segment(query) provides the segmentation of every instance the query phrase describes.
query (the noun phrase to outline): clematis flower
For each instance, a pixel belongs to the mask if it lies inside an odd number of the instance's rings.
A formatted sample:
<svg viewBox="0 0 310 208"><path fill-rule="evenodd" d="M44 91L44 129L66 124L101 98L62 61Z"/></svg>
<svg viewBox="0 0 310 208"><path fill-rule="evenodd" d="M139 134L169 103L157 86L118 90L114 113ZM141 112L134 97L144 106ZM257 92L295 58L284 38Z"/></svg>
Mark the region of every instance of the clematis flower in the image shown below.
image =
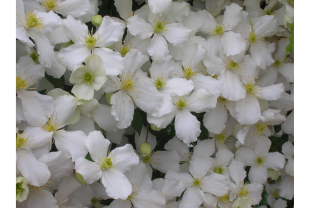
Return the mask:
<svg viewBox="0 0 310 208"><path fill-rule="evenodd" d="M132 146L128 144L122 147L119 147L113 150L108 154L108 148L110 144L110 141L104 138L102 134L98 131L94 131L89 134L88 138L85 143L88 150L92 158L96 162L91 162L87 160L83 157L78 158L75 163L75 167L76 171L82 175L86 183L91 184L100 179L103 185L105 186L107 194L111 197L115 199L119 199L126 200L128 196L132 193L132 186L124 174L126 171L130 171L134 166L138 165L139 161L138 157L135 153Z"/></svg>

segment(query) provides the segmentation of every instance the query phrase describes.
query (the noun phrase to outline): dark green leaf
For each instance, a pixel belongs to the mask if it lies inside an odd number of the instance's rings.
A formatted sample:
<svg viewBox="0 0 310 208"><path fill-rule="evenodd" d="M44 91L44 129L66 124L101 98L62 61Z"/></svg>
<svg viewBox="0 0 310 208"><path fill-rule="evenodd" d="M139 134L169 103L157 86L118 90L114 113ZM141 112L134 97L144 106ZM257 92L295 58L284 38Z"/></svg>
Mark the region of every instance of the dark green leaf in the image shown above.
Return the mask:
<svg viewBox="0 0 310 208"><path fill-rule="evenodd" d="M289 55L294 49L294 21L291 25L291 34L289 38L290 42L286 47L286 55Z"/></svg>
<svg viewBox="0 0 310 208"><path fill-rule="evenodd" d="M55 78L49 75L45 74L46 79L52 84L53 84L53 85L55 88L59 88L63 89L65 80L64 77L65 76L63 76L58 79L59 78Z"/></svg>
<svg viewBox="0 0 310 208"><path fill-rule="evenodd" d="M200 125L201 132L198 138L200 140L204 140L209 138L209 133L207 129L205 128L203 124Z"/></svg>
<svg viewBox="0 0 310 208"><path fill-rule="evenodd" d="M143 125L143 118L141 114L136 110L134 112L133 120L131 125L138 134L140 135Z"/></svg>

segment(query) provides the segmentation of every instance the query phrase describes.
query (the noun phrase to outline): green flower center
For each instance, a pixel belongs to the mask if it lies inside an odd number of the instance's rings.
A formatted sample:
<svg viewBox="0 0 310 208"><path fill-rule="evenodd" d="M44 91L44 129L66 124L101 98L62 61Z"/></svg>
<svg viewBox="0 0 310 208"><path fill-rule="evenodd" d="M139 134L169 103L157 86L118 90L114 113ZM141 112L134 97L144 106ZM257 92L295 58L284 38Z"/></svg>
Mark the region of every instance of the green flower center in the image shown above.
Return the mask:
<svg viewBox="0 0 310 208"><path fill-rule="evenodd" d="M192 69L191 67L184 68L183 66L184 74L185 78L189 79L190 78L196 74Z"/></svg>
<svg viewBox="0 0 310 208"><path fill-rule="evenodd" d="M277 190L275 189L272 195L274 198L280 198L280 196Z"/></svg>
<svg viewBox="0 0 310 208"><path fill-rule="evenodd" d="M179 99L176 103L177 108L181 110L182 110L187 106L186 101L187 100L180 98L182 99Z"/></svg>
<svg viewBox="0 0 310 208"><path fill-rule="evenodd" d="M101 165L101 169L104 170L108 169L112 167L113 167L111 158L107 157L105 157L104 160Z"/></svg>
<svg viewBox="0 0 310 208"><path fill-rule="evenodd" d="M26 145L29 141L29 137L25 137L24 134L17 134L16 139L16 149L23 147L27 146Z"/></svg>
<svg viewBox="0 0 310 208"><path fill-rule="evenodd" d="M155 81L155 85L158 90L160 90L165 84L166 86L166 83L163 78L164 77L158 77Z"/></svg>
<svg viewBox="0 0 310 208"><path fill-rule="evenodd" d="M122 46L120 49L120 53L122 57L126 57L124 56L130 51L130 47L127 47L123 45Z"/></svg>
<svg viewBox="0 0 310 208"><path fill-rule="evenodd" d="M273 11L269 10L266 10L265 13L265 15L273 15Z"/></svg>
<svg viewBox="0 0 310 208"><path fill-rule="evenodd" d="M195 179L194 180L192 185L194 186L198 186L198 188L201 184L201 181L197 178Z"/></svg>
<svg viewBox="0 0 310 208"><path fill-rule="evenodd" d="M32 12L28 11L26 17L26 23L28 28L36 28L40 30L44 28L43 25L43 20L42 18L37 16L37 14Z"/></svg>
<svg viewBox="0 0 310 208"><path fill-rule="evenodd" d="M248 39L250 43L253 43L257 41L257 37L255 33L253 32L251 32Z"/></svg>
<svg viewBox="0 0 310 208"><path fill-rule="evenodd" d="M259 135L263 132L264 132L267 127L267 124L263 124L260 123L256 124L256 131L257 135Z"/></svg>
<svg viewBox="0 0 310 208"><path fill-rule="evenodd" d="M264 158L262 157L257 157L256 160L256 164L258 165L262 165L264 162Z"/></svg>
<svg viewBox="0 0 310 208"><path fill-rule="evenodd" d="M230 60L228 65L227 68L229 69L233 69L234 70L238 69L238 63L233 61L234 60Z"/></svg>
<svg viewBox="0 0 310 208"><path fill-rule="evenodd" d="M151 159L152 159L151 155L148 155L144 157L143 158L142 160L144 164L145 163L148 164L146 163L151 163Z"/></svg>
<svg viewBox="0 0 310 208"><path fill-rule="evenodd" d="M225 203L230 201L229 198L229 194L225 195L220 197L218 197L218 201L224 202Z"/></svg>
<svg viewBox="0 0 310 208"><path fill-rule="evenodd" d="M223 175L225 171L225 169L221 166L214 168L214 173L220 174Z"/></svg>
<svg viewBox="0 0 310 208"><path fill-rule="evenodd" d="M94 77L92 73L88 72L87 71L84 75L84 82L89 85L90 84L93 82Z"/></svg>
<svg viewBox="0 0 310 208"><path fill-rule="evenodd" d="M218 99L219 103L220 102L224 103L228 100L220 96Z"/></svg>
<svg viewBox="0 0 310 208"><path fill-rule="evenodd" d="M21 182L16 184L16 195L17 195L22 192L23 188L22 189L23 182L24 181Z"/></svg>
<svg viewBox="0 0 310 208"><path fill-rule="evenodd" d="M56 125L51 122L53 121L50 120L45 124L44 129L50 132L55 132L57 129Z"/></svg>
<svg viewBox="0 0 310 208"><path fill-rule="evenodd" d="M53 10L58 6L57 1L58 0L43 0L42 3L46 8L46 9L50 11L51 10Z"/></svg>
<svg viewBox="0 0 310 208"><path fill-rule="evenodd" d="M222 133L217 135L216 134L215 138L217 141L223 144L226 142L226 136Z"/></svg>
<svg viewBox="0 0 310 208"><path fill-rule="evenodd" d="M276 59L274 62L274 66L277 67L278 67L282 64L280 60Z"/></svg>
<svg viewBox="0 0 310 208"><path fill-rule="evenodd" d="M160 21L161 20L156 20L155 18L154 23L154 29L155 33L159 33L167 29L165 29L166 23L164 23L164 20Z"/></svg>
<svg viewBox="0 0 310 208"><path fill-rule="evenodd" d="M239 192L239 195L243 197L246 197L249 193L249 191L245 185Z"/></svg>
<svg viewBox="0 0 310 208"><path fill-rule="evenodd" d="M253 94L255 91L255 84L251 82L250 82L245 85L245 89L247 92L248 93Z"/></svg>
<svg viewBox="0 0 310 208"><path fill-rule="evenodd" d="M39 54L35 51L31 54L30 55L30 56L36 65L38 62Z"/></svg>
<svg viewBox="0 0 310 208"><path fill-rule="evenodd" d="M223 24L218 24L220 25L216 25L214 31L213 29L214 35L222 35L224 33Z"/></svg>

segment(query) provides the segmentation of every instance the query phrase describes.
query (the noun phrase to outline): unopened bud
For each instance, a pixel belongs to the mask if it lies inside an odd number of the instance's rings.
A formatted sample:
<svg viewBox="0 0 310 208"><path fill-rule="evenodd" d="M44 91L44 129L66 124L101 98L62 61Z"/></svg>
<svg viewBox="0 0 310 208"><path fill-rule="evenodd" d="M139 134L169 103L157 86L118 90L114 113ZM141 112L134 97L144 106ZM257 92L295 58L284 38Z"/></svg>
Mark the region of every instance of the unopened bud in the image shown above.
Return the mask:
<svg viewBox="0 0 310 208"><path fill-rule="evenodd" d="M277 180L280 174L280 172L278 171L272 170L274 169L268 169L268 178L271 178L273 180Z"/></svg>
<svg viewBox="0 0 310 208"><path fill-rule="evenodd" d="M108 104L111 105L110 100L111 102L111 98L114 93L106 93L105 95L105 99Z"/></svg>
<svg viewBox="0 0 310 208"><path fill-rule="evenodd" d="M97 27L99 27L101 24L103 19L101 15L96 15L92 17L91 20L92 24Z"/></svg>
<svg viewBox="0 0 310 208"><path fill-rule="evenodd" d="M151 124L150 126L152 130L156 131L160 131L161 129L161 128L156 126L155 124Z"/></svg>
<svg viewBox="0 0 310 208"><path fill-rule="evenodd" d="M73 174L76 180L80 183L84 185L88 185L87 184L84 179L82 175L76 172L75 168L73 171Z"/></svg>
<svg viewBox="0 0 310 208"><path fill-rule="evenodd" d="M140 152L143 157L144 157L150 154L151 152L151 145L147 142L143 142L140 146Z"/></svg>

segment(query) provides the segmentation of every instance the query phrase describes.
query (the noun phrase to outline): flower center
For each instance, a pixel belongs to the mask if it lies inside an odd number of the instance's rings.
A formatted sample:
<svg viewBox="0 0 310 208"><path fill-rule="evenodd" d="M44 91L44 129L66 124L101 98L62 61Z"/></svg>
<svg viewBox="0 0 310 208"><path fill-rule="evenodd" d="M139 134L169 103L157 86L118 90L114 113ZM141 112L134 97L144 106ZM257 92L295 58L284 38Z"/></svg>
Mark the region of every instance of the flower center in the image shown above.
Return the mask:
<svg viewBox="0 0 310 208"><path fill-rule="evenodd" d="M273 11L271 10L266 10L265 13L265 15L273 15Z"/></svg>
<svg viewBox="0 0 310 208"><path fill-rule="evenodd" d="M184 68L183 66L184 74L185 78L189 79L190 78L195 75L195 73L192 69L191 67Z"/></svg>
<svg viewBox="0 0 310 208"><path fill-rule="evenodd" d="M221 166L216 167L214 169L214 173L220 174L223 175L225 171L225 169Z"/></svg>
<svg viewBox="0 0 310 208"><path fill-rule="evenodd" d="M278 191L275 189L272 195L274 198L280 198Z"/></svg>
<svg viewBox="0 0 310 208"><path fill-rule="evenodd" d="M245 185L239 192L239 195L243 197L246 197L249 193L249 191Z"/></svg>
<svg viewBox="0 0 310 208"><path fill-rule="evenodd" d="M255 91L255 83L249 82L245 85L245 91L246 89L247 93L253 94Z"/></svg>
<svg viewBox="0 0 310 208"><path fill-rule="evenodd" d="M194 180L192 185L194 186L198 186L198 188L201 184L201 181L197 178L195 179Z"/></svg>
<svg viewBox="0 0 310 208"><path fill-rule="evenodd" d="M224 33L223 24L220 24L216 25L214 30L213 31L214 35L222 35Z"/></svg>
<svg viewBox="0 0 310 208"><path fill-rule="evenodd" d="M42 3L46 8L46 9L50 11L51 10L53 10L58 6L57 1L58 0L43 0Z"/></svg>
<svg viewBox="0 0 310 208"><path fill-rule="evenodd" d="M84 41L87 46L89 49L93 49L95 46L99 38L99 36L94 36L96 35L92 36L90 33L86 36L84 36Z"/></svg>
<svg viewBox="0 0 310 208"><path fill-rule="evenodd" d="M29 11L27 13L26 19L26 23L28 28L36 28L40 30L44 28L43 25L43 20L40 16L39 18L36 13Z"/></svg>
<svg viewBox="0 0 310 208"><path fill-rule="evenodd" d="M107 157L105 157L103 162L102 162L101 166L100 166L102 170L105 170L110 168L113 167L111 158Z"/></svg>
<svg viewBox="0 0 310 208"><path fill-rule="evenodd" d="M158 77L155 81L155 85L158 90L160 90L165 84L166 86L166 83L163 78L164 77Z"/></svg>
<svg viewBox="0 0 310 208"><path fill-rule="evenodd" d="M154 25L154 29L155 33L159 33L165 30L166 30L165 27L167 23L164 23L164 20L160 21L161 20L156 20L156 19L153 21Z"/></svg>
<svg viewBox="0 0 310 208"><path fill-rule="evenodd" d="M277 67L279 67L281 65L281 61L277 59L274 61L274 66Z"/></svg>
<svg viewBox="0 0 310 208"><path fill-rule="evenodd" d="M225 203L230 201L229 198L229 194L225 195L220 197L218 197L218 201L224 202Z"/></svg>
<svg viewBox="0 0 310 208"><path fill-rule="evenodd" d="M226 142L226 136L222 133L217 135L216 134L215 138L217 141L223 144Z"/></svg>
<svg viewBox="0 0 310 208"><path fill-rule="evenodd" d="M24 134L24 133L22 134L17 134L16 139L16 149L23 147L25 147L29 141L29 137L25 137Z"/></svg>
<svg viewBox="0 0 310 208"><path fill-rule="evenodd" d="M263 132L264 132L267 127L267 124L263 124L260 123L256 124L256 131L257 135L259 135Z"/></svg>
<svg viewBox="0 0 310 208"><path fill-rule="evenodd" d="M238 63L233 61L234 60L230 60L228 65L227 68L230 69L237 70L238 68Z"/></svg>
<svg viewBox="0 0 310 208"><path fill-rule="evenodd" d="M263 165L264 161L264 158L262 157L257 157L256 160L256 164L259 165Z"/></svg>
<svg viewBox="0 0 310 208"><path fill-rule="evenodd" d="M120 49L120 53L122 57L126 57L124 56L130 51L130 47L128 47L124 45L122 45Z"/></svg>
<svg viewBox="0 0 310 208"><path fill-rule="evenodd" d="M132 80L130 79L126 79L121 83L123 84L122 87L123 90L129 90L133 88L134 86L134 84Z"/></svg>
<svg viewBox="0 0 310 208"><path fill-rule="evenodd" d="M145 163L148 164L146 163L151 163L151 159L152 159L151 155L148 155L144 157L143 158L142 160L144 164Z"/></svg>
<svg viewBox="0 0 310 208"><path fill-rule="evenodd" d="M57 129L56 125L53 124L51 120L50 120L45 124L44 129L50 132L55 132Z"/></svg>
<svg viewBox="0 0 310 208"><path fill-rule="evenodd" d="M84 75L84 82L89 85L90 84L91 84L94 78L93 74L89 72L86 72Z"/></svg>
<svg viewBox="0 0 310 208"><path fill-rule="evenodd" d="M30 54L30 56L36 65L38 62L39 54L35 51L34 50L32 54Z"/></svg>
<svg viewBox="0 0 310 208"><path fill-rule="evenodd" d="M226 103L227 99L224 98L220 96L218 99L219 102Z"/></svg>
<svg viewBox="0 0 310 208"><path fill-rule="evenodd" d="M25 80L21 78L21 75L18 76L16 76L16 88L19 89L26 89L30 86L30 82L29 84L26 78Z"/></svg>
<svg viewBox="0 0 310 208"><path fill-rule="evenodd" d="M186 101L187 100L180 98L182 99L179 99L176 103L177 108L181 110L182 110L187 106Z"/></svg>
<svg viewBox="0 0 310 208"><path fill-rule="evenodd" d="M257 37L255 33L253 32L251 32L248 39L250 43L253 43L257 41Z"/></svg>

